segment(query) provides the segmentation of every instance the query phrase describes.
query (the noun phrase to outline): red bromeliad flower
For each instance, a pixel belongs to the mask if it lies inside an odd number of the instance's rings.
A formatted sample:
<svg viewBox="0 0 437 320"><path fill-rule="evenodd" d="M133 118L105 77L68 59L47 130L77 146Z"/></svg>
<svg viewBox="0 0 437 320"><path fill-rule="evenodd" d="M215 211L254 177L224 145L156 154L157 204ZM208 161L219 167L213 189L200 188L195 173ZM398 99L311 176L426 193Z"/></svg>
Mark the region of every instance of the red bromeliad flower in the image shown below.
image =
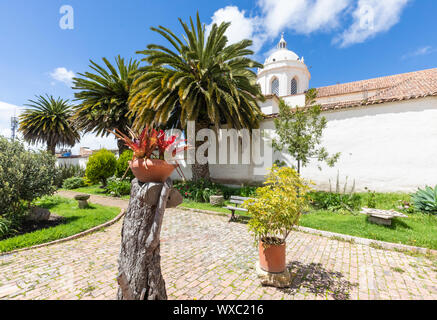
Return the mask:
<svg viewBox="0 0 437 320"><path fill-rule="evenodd" d="M187 140L180 139L176 140L178 136L173 135L168 138L163 130L158 131L153 128L151 130L147 125L139 134L128 128L131 138L130 138L117 129L115 131L107 130L112 133L118 138L124 141L127 146L133 151L135 159L150 159L155 151L157 150L159 155L159 159L164 160L164 153L171 150L173 147L172 154L174 156L178 153L188 149L188 144L178 148L174 147Z"/></svg>

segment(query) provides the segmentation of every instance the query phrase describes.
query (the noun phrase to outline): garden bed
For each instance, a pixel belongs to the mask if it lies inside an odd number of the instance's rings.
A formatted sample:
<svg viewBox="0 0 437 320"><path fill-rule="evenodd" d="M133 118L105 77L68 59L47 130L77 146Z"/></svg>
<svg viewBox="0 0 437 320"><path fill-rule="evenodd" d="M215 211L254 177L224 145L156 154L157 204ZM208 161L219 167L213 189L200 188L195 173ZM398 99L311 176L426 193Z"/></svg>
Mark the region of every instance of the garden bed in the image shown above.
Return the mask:
<svg viewBox="0 0 437 320"><path fill-rule="evenodd" d="M56 219L56 225L50 225L50 221L43 223L34 224L33 231L27 233L16 235L0 241L0 252L6 252L49 242L71 236L104 223L116 217L120 210L119 208L103 206L91 203L88 209L79 209L76 201L56 196L48 197L43 200L39 201L38 206L49 209L52 214L56 217L61 217Z"/></svg>

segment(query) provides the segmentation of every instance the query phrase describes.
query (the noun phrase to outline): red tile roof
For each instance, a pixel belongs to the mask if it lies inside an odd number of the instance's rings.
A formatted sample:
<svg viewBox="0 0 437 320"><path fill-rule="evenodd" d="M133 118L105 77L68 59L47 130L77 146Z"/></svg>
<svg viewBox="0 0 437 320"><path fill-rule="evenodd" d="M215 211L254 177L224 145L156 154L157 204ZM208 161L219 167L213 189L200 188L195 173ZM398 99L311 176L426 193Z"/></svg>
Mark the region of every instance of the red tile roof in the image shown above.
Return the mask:
<svg viewBox="0 0 437 320"><path fill-rule="evenodd" d="M348 108L366 106L390 102L414 99L432 96L437 96L437 68L383 77L329 86L317 88L319 98L363 92L368 91L372 91L372 95L367 99L355 100L348 100L332 103L321 103L323 111L344 109ZM276 118L278 114L265 115L265 118Z"/></svg>
<svg viewBox="0 0 437 320"><path fill-rule="evenodd" d="M431 96L437 96L437 68L425 70L372 79L336 85L325 87L317 88L319 98L340 95L369 91L377 91L376 95L371 95L368 99L364 100L343 101L339 102L322 104L323 110L343 109L348 107L369 105L395 101L405 100Z"/></svg>

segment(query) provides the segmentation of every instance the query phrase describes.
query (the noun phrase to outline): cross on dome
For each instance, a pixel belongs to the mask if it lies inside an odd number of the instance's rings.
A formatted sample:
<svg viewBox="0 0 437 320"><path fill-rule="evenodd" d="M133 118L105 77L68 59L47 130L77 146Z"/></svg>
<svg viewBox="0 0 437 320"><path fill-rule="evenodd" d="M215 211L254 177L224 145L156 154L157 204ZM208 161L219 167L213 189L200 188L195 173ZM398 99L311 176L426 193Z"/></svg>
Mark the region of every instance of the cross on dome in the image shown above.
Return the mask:
<svg viewBox="0 0 437 320"><path fill-rule="evenodd" d="M284 38L284 32L281 33L281 38L277 46L278 49L287 49L287 43Z"/></svg>

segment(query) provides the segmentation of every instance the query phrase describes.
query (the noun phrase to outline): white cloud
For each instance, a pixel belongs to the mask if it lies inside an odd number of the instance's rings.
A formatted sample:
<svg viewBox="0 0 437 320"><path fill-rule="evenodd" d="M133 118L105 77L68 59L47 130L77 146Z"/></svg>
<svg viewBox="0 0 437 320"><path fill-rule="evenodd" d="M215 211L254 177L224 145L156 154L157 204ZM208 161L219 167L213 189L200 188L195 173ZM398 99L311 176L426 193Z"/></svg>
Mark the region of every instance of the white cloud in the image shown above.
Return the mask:
<svg viewBox="0 0 437 320"><path fill-rule="evenodd" d="M54 71L50 73L50 75L53 79L57 81L62 82L68 86L71 86L73 77L75 77L75 73L73 71L69 70L68 70L64 67L59 67L55 69L54 70ZM53 81L51 84L53 85Z"/></svg>
<svg viewBox="0 0 437 320"><path fill-rule="evenodd" d="M258 51L261 47L264 41L263 36L259 33L260 21L258 17L247 17L244 10L240 11L238 7L234 6L227 6L216 11L212 17L212 22L206 28L208 34L215 22L218 26L223 22L232 22L226 33L229 43L235 43L245 39L249 39L253 41L253 47L254 51Z"/></svg>
<svg viewBox="0 0 437 320"><path fill-rule="evenodd" d="M433 46L426 46L417 49L414 51L406 54L401 57L402 60L404 60L408 58L415 58L413 57L428 55L432 53L437 52L437 49L432 47Z"/></svg>
<svg viewBox="0 0 437 320"><path fill-rule="evenodd" d="M232 24L227 33L230 42L236 42L245 38L252 39L254 43L253 50L258 51L268 39L276 38L281 31L291 31L296 34L303 34L307 35L317 32L337 33L332 42L342 47L346 47L356 43L360 43L372 38L378 34L387 31L399 22L402 12L410 0L258 0L257 4L260 14L251 17L247 16L245 11L240 9L236 6L227 6L216 11L212 17L212 22L207 28L211 28L212 23L219 23L229 20ZM348 27L344 22L353 20Z"/></svg>
<svg viewBox="0 0 437 320"><path fill-rule="evenodd" d="M356 9L352 12L353 21L352 25L333 41L339 43L341 47L346 47L357 43L361 43L376 36L377 34L388 31L390 29L400 21L400 17L404 8L410 0L359 0Z"/></svg>
<svg viewBox="0 0 437 320"><path fill-rule="evenodd" d="M341 15L351 2L351 0L297 0L293 1L287 0L259 0L258 3L264 15L264 25L268 34L272 36L276 36L280 32L288 29L300 34L309 34L316 31L328 31L337 28L340 24Z"/></svg>

